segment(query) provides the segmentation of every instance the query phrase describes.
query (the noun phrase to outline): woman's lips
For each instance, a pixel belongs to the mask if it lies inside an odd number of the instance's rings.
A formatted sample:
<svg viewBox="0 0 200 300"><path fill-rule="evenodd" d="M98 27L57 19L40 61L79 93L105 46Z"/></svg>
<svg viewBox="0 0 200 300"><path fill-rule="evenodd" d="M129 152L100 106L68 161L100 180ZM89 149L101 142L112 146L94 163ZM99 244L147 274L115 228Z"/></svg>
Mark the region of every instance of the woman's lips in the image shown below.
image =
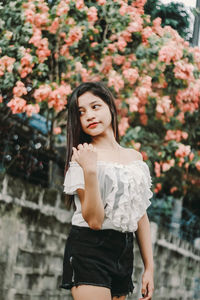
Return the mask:
<svg viewBox="0 0 200 300"><path fill-rule="evenodd" d="M89 125L89 128L94 128L99 124L97 123L91 123L93 124Z"/></svg>

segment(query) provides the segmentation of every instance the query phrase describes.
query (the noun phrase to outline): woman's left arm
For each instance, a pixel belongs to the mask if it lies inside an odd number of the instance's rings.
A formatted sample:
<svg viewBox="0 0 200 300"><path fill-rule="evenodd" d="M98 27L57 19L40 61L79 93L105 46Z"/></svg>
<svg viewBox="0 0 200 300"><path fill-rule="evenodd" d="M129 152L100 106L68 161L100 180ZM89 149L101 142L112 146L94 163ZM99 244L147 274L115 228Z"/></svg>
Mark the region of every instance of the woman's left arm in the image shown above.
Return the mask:
<svg viewBox="0 0 200 300"><path fill-rule="evenodd" d="M149 300L151 299L153 292L154 288L153 275L154 266L153 265L153 258L152 247L151 236L149 219L148 218L147 213L145 213L139 221L138 224L138 228L136 232L136 236L142 258L144 265L144 270L145 268L142 278L142 291L143 298L141 299Z"/></svg>

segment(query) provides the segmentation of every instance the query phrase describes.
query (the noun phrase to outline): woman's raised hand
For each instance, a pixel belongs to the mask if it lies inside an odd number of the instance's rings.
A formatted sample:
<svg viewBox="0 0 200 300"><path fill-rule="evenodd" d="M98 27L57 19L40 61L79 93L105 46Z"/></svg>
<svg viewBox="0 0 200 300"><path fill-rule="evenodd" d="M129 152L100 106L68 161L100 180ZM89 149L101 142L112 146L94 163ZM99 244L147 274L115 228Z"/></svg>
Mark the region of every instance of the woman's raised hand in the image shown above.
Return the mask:
<svg viewBox="0 0 200 300"><path fill-rule="evenodd" d="M76 161L84 170L96 170L97 162L97 152L93 145L91 144L83 143L85 144L80 144L76 147L78 148L73 147L73 154L72 159Z"/></svg>

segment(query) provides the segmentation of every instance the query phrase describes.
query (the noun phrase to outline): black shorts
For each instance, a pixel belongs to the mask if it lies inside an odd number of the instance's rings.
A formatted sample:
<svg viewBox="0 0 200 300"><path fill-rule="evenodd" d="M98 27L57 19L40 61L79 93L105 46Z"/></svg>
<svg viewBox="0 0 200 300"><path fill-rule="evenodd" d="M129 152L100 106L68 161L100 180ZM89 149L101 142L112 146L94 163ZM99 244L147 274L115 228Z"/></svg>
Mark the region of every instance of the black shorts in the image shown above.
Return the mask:
<svg viewBox="0 0 200 300"><path fill-rule="evenodd" d="M126 295L133 292L132 272L133 272L133 232L127 232L123 233L112 229L98 230L93 230L89 228L72 225L72 227L66 242L63 264L63 274L61 288L70 289L74 286L83 285L90 285L106 287L110 289L112 297Z"/></svg>

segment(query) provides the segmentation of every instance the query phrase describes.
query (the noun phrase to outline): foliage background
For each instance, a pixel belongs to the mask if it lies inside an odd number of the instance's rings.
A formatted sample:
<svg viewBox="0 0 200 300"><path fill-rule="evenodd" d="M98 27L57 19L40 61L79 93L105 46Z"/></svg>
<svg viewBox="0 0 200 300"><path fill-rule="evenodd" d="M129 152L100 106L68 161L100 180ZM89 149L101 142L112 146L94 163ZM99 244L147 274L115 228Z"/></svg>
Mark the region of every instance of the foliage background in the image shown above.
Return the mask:
<svg viewBox="0 0 200 300"><path fill-rule="evenodd" d="M28 168L23 159L27 149L38 153L36 145L40 143L40 152L55 156L55 146L64 141L62 135L65 131L67 99L74 87L83 81L102 80L108 85L115 95L119 116L119 129L121 137L121 144L127 147L133 147L141 152L145 161L150 165L153 181L154 197L158 199L185 198L189 204L199 199L199 180L200 162L199 139L200 135L199 122L200 78L200 48L191 48L188 42L169 26L162 27L161 18L155 18L159 13L151 17L144 12L145 0L129 1L121 0L75 1L65 0L49 2L43 1L4 1L0 8L0 90L0 107L2 135L6 141L1 146L2 161L0 169L4 172L21 157L20 166L25 169L28 175L43 168L40 155L34 160L36 154L33 155L33 162L27 157ZM40 113L46 125L46 141L38 136L29 141L24 154L22 145L18 142L18 148L13 152L12 147L8 145L9 131L5 131L5 125L15 124L22 119L27 121L32 115ZM199 213L199 205L194 212Z"/></svg>

